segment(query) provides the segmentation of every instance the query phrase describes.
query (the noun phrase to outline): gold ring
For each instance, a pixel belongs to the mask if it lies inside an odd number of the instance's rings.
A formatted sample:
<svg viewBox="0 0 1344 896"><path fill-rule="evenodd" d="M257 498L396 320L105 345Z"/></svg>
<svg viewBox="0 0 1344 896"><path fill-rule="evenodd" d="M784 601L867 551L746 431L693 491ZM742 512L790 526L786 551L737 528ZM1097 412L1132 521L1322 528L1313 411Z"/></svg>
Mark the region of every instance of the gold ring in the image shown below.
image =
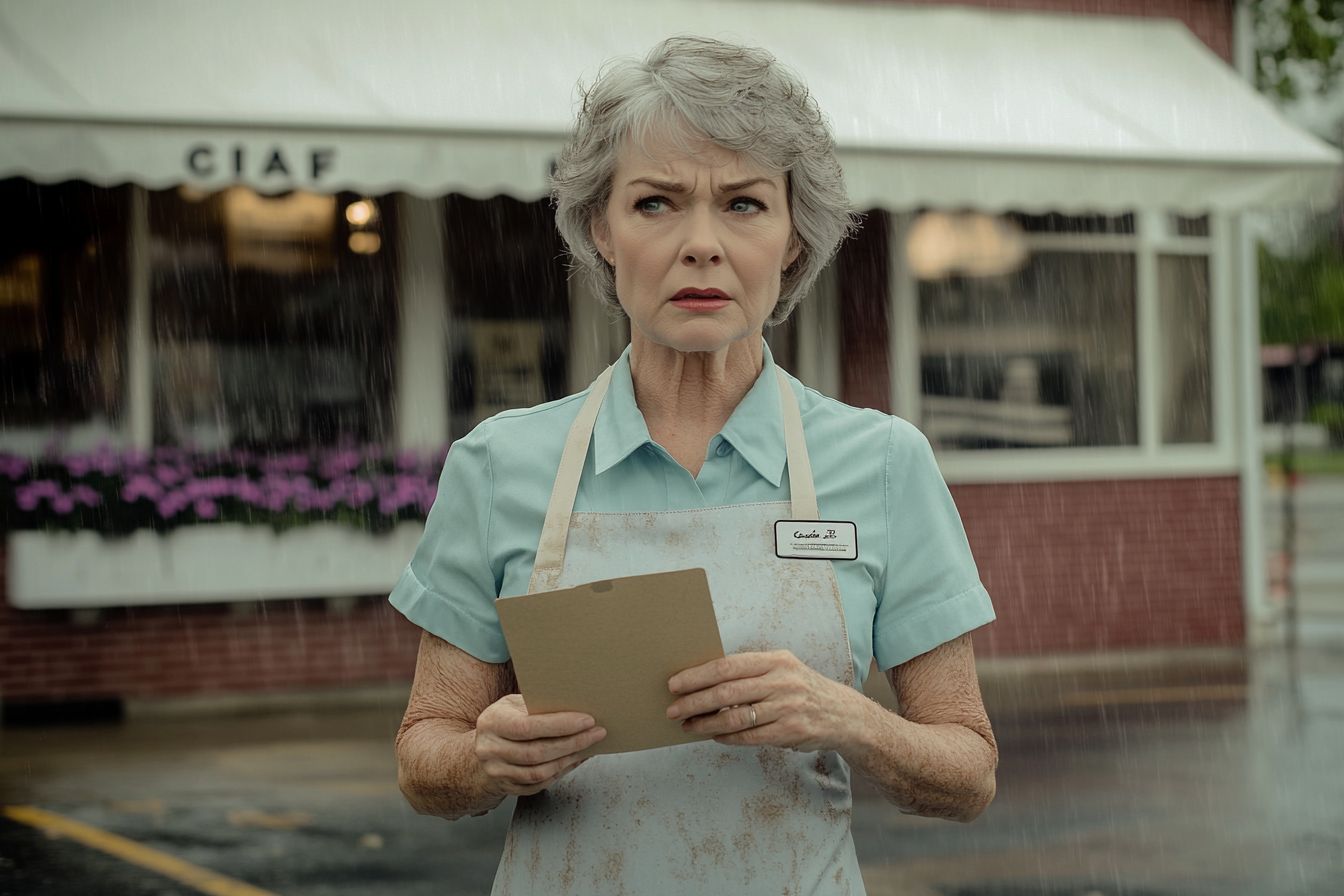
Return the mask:
<svg viewBox="0 0 1344 896"><path fill-rule="evenodd" d="M754 728L757 724L757 716L754 704L749 706L751 714L750 719L750 727Z"/></svg>

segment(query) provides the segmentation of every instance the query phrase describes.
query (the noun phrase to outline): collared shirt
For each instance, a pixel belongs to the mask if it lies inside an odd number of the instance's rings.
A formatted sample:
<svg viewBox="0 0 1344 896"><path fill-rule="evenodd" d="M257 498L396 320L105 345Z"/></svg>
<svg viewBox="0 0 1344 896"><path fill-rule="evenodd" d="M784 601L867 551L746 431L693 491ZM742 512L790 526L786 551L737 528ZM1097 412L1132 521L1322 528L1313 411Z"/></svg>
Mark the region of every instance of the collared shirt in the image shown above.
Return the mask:
<svg viewBox="0 0 1344 896"><path fill-rule="evenodd" d="M858 537L858 559L829 561L836 573L857 677L861 684L875 656L880 669L889 669L995 619L991 603L980 579L958 514L924 435L903 420L872 410L857 409L828 398L789 377L799 401L822 520L854 521ZM497 414L451 446L422 541L392 593L391 603L414 623L485 662L500 663L510 658L493 603L497 597L525 594L564 443L587 391L546 404ZM627 349L617 363L596 423L574 506L575 512L635 512L672 511L790 499L781 403L773 359L766 347L762 373L721 430L710 440L702 470L695 477L652 439L635 399Z"/></svg>

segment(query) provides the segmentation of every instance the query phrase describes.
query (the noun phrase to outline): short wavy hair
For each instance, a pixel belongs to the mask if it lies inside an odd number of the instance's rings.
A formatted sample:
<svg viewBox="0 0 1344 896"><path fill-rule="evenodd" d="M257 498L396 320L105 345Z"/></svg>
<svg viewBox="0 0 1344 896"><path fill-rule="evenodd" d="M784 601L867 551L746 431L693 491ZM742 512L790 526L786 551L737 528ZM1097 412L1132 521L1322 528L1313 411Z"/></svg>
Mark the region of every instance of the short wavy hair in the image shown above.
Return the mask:
<svg viewBox="0 0 1344 896"><path fill-rule="evenodd" d="M779 299L766 323L782 324L836 252L841 242L856 229L858 220L849 201L829 125L801 79L764 50L701 37L678 36L657 44L643 60L628 58L613 61L603 68L584 95L571 137L559 155L550 181L558 228L570 251L573 270L589 275L599 297L618 314L624 315L617 300L613 270L593 243L590 227L595 217L606 213L619 151L628 139L645 148L653 138L672 139L683 149L708 141L746 156L758 168L786 176L793 229L802 248L798 257L783 274Z"/></svg>

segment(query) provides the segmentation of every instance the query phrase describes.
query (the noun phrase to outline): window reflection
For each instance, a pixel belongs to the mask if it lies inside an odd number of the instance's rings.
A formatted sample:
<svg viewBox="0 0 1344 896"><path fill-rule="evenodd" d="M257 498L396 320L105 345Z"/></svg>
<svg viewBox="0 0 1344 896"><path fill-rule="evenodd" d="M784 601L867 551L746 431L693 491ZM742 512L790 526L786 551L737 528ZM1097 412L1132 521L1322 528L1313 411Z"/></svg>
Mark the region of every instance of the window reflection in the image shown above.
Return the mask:
<svg viewBox="0 0 1344 896"><path fill-rule="evenodd" d="M278 448L383 441L388 431L395 331L394 260L386 239L391 197L368 198L353 194L319 195L297 191L269 198L242 186L208 196L185 190L153 193L150 204L156 344L156 440L204 447L239 446ZM353 205L361 208L355 223L347 212ZM368 237L378 238L378 246L368 252Z"/></svg>
<svg viewBox="0 0 1344 896"><path fill-rule="evenodd" d="M121 410L124 388L127 278L125 252L129 203L127 188L106 189L79 182L43 186L18 178L0 181L0 322L0 427L100 421L107 425Z"/></svg>
<svg viewBox="0 0 1344 896"><path fill-rule="evenodd" d="M1002 276L955 276L919 282L923 430L937 449L1131 445L1136 443L1135 364L1135 260L1133 254L1112 252L1036 251L1022 269Z"/></svg>
<svg viewBox="0 0 1344 896"><path fill-rule="evenodd" d="M1213 441L1212 423L1210 367L1209 268L1207 256L1164 256L1158 257L1160 341L1162 368L1162 439L1164 443L1200 443Z"/></svg>
<svg viewBox="0 0 1344 896"><path fill-rule="evenodd" d="M569 306L564 251L554 223L554 213L547 201L522 202L503 195L482 201L452 194L444 198L446 258L451 284L450 293L452 386L450 400L453 436L460 436L488 417L508 408L525 407L564 396Z"/></svg>

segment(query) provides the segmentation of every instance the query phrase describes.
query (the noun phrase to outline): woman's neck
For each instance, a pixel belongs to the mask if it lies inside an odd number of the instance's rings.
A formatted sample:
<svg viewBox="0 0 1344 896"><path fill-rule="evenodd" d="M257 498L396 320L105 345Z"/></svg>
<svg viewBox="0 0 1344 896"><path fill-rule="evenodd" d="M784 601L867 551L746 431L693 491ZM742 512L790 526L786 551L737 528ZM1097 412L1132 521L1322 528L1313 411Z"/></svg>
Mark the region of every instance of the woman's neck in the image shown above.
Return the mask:
<svg viewBox="0 0 1344 896"><path fill-rule="evenodd" d="M759 376L763 365L762 339L759 332L738 340L718 351L685 353L649 340L636 330L632 330L630 365L636 400L653 440L663 447L693 475L698 475L705 458L709 440L718 433Z"/></svg>

